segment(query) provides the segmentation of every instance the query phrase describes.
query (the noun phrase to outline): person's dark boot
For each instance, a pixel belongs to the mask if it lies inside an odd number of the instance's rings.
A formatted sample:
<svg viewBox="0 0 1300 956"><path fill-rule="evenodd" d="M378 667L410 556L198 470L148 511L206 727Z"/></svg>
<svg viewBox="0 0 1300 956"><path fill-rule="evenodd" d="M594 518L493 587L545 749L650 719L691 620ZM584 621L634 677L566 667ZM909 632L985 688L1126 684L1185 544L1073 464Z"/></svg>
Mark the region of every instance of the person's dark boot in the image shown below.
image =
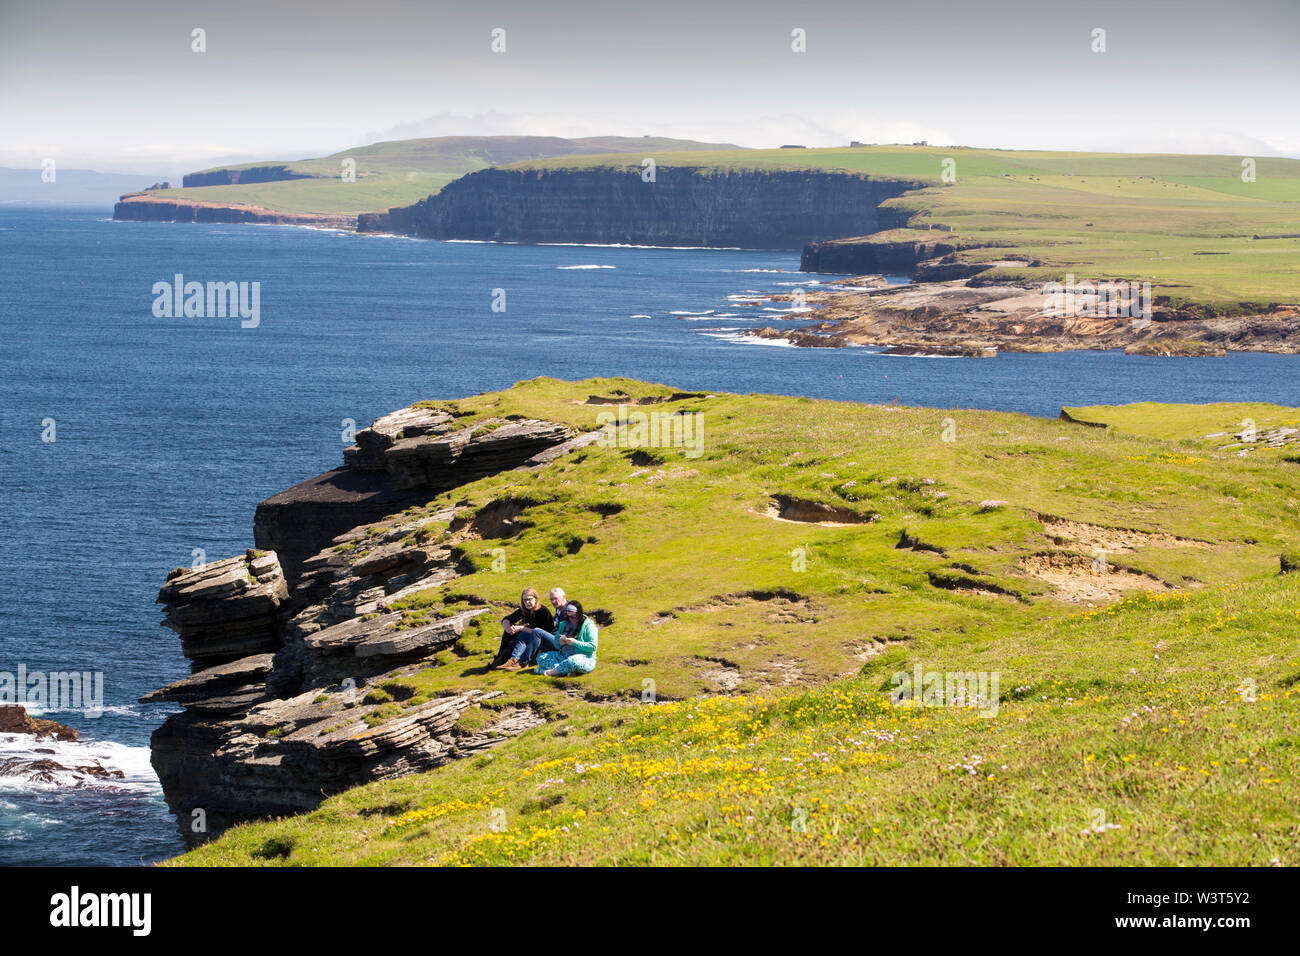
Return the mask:
<svg viewBox="0 0 1300 956"><path fill-rule="evenodd" d="M495 669L500 667L511 657L511 653L513 649L514 637L507 635L503 635L499 649L493 661L488 665L488 669Z"/></svg>

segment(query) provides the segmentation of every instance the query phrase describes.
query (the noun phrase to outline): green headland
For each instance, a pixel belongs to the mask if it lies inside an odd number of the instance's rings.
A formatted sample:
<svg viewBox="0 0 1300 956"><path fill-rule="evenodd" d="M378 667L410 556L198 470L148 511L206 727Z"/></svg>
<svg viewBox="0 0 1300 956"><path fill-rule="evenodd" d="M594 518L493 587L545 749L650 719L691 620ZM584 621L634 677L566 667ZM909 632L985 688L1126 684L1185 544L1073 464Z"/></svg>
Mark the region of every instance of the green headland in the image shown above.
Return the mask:
<svg viewBox="0 0 1300 956"><path fill-rule="evenodd" d="M687 174L705 176L763 170L811 170L922 184L881 206L898 212L907 226L850 240L871 243L944 242L954 247L960 264L997 265L981 273L979 282L1042 284L1072 274L1083 280L1111 279L1153 283L1152 293L1179 309L1203 307L1208 315L1274 314L1300 304L1300 159L1164 154L1111 154L901 146L811 149L718 149L702 143L651 138L445 137L373 144L326 157L279 164L280 174L311 177L154 191L143 194L147 199L247 205L274 212L353 215L411 205L469 173L491 166L540 170L609 170L640 176L644 159L653 158L662 176ZM272 165L264 163L208 170L194 176L211 178ZM344 160L355 161L355 182L344 181L339 174Z"/></svg>
<svg viewBox="0 0 1300 956"><path fill-rule="evenodd" d="M182 865L823 863L864 864L1293 864L1300 835L1297 819L1300 576L1280 571L1300 565L1300 457L1291 438L1300 410L1275 406L1125 406L1067 410L1078 422L992 412L878 406L766 395L690 394L625 378L569 383L540 378L497 392L439 404L468 422L519 414L594 429L611 409L696 416L704 431L701 449L593 444L536 472L506 472L456 489L398 517L430 516L416 537L437 541L451 531L432 517L457 502L470 513L514 503L506 537L461 540L463 575L394 604L414 623L477 603L508 611L524 586L562 586L587 607L606 611L595 672L568 680L483 670L497 646L499 613L476 619L456 646L372 690L391 718L429 698L475 687L504 692L460 717L466 734L488 723L493 709L527 705L548 719L486 754L344 792L304 816L241 824L174 862ZM898 674L997 675L979 706L906 706ZM1245 419L1282 437L1279 444L1233 442ZM365 550L396 518L347 546Z"/></svg>
<svg viewBox="0 0 1300 956"><path fill-rule="evenodd" d="M946 241L957 245L962 261L1004 264L981 274L981 281L1058 282L1071 271L1081 279L1111 278L1153 282L1153 294L1170 297L1171 302L1250 308L1300 301L1300 160L1264 157L1251 160L1253 181L1243 181L1243 157L1018 151L910 146L875 146L840 149L708 151L653 156L660 167L691 167L706 175L729 170L834 170L880 178L923 181L929 186L883 204L907 212L909 228L876 233L871 242ZM645 154L624 156L569 156L518 164L525 168L639 168Z"/></svg>
<svg viewBox="0 0 1300 956"><path fill-rule="evenodd" d="M300 178L171 189L147 193L154 198L221 204L242 204L284 213L351 214L380 211L415 202L439 191L448 183L480 168L566 152L607 152L638 148L679 151L721 145L666 138L594 137L572 140L556 137L494 136L490 137L442 137L382 142L348 149L329 156L291 161L270 161L209 168L191 175L204 178L270 167L283 167L283 174ZM355 180L343 179L344 161L355 162Z"/></svg>

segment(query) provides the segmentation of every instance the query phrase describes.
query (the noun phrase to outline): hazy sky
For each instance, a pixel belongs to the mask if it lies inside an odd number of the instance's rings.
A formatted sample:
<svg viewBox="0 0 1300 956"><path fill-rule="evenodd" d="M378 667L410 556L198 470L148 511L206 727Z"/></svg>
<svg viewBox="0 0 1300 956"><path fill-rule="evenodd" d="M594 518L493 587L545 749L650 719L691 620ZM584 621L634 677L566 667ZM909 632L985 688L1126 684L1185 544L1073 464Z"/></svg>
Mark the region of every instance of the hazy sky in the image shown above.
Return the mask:
<svg viewBox="0 0 1300 956"><path fill-rule="evenodd" d="M387 0L296 2L121 0L109 3L0 0L0 166L38 167L49 156L62 167L171 173L239 159L301 158L383 139L452 134L667 135L758 146L927 141L942 145L1300 156L1300 0L847 0L840 2L746 0L424 3ZM791 52L791 30L806 30L807 53ZM206 30L206 53L191 52L192 29ZM506 52L491 52L491 30L505 29ZM1093 28L1105 29L1106 53L1093 53Z"/></svg>

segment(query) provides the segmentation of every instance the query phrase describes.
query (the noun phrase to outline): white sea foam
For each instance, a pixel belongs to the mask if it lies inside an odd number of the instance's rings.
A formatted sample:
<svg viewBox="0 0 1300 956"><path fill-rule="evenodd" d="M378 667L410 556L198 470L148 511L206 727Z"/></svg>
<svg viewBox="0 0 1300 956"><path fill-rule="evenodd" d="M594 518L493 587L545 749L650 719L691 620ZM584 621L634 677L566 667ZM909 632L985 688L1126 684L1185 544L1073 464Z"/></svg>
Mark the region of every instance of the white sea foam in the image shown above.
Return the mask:
<svg viewBox="0 0 1300 956"><path fill-rule="evenodd" d="M628 317L635 319L648 319L653 317L647 314L635 314Z"/></svg>
<svg viewBox="0 0 1300 956"><path fill-rule="evenodd" d="M64 821L54 818L44 817L35 812L22 813L21 817L25 825L45 826L52 825L62 825Z"/></svg>
<svg viewBox="0 0 1300 956"><path fill-rule="evenodd" d="M612 265L586 264L581 265L561 266L555 267L559 270L578 270L601 269L615 269L616 267Z"/></svg>
<svg viewBox="0 0 1300 956"><path fill-rule="evenodd" d="M582 247L597 248L655 249L688 250L722 250L739 251L741 247L684 246L671 246L640 244L614 243L552 242L536 243L541 246Z"/></svg>
<svg viewBox="0 0 1300 956"><path fill-rule="evenodd" d="M24 735L2 734L0 738L0 760L15 758L25 760L49 759L70 769L54 772L54 782L33 781L24 775L0 776L0 790L58 789L73 786L157 792L160 786L150 760L150 748L146 746L130 746L113 741L99 740L61 741ZM96 765L124 773L122 778L107 778L81 773L71 768Z"/></svg>
<svg viewBox="0 0 1300 956"><path fill-rule="evenodd" d="M699 311L675 310L668 314L679 316L705 316L710 315L717 310L711 310Z"/></svg>
<svg viewBox="0 0 1300 956"><path fill-rule="evenodd" d="M797 347L787 339L777 339L757 337L735 332L720 332L716 333L704 332L707 336L736 344L745 344L793 348Z"/></svg>
<svg viewBox="0 0 1300 956"><path fill-rule="evenodd" d="M420 242L424 242L429 241L419 237L380 232L344 232L343 234L349 236L353 236L370 239L388 239L401 241Z"/></svg>
<svg viewBox="0 0 1300 956"><path fill-rule="evenodd" d="M52 714L78 714L89 717L91 716L86 708L45 708L38 705L24 704L29 716L37 717ZM94 713L101 716L142 716L141 710L135 705L106 705L95 710Z"/></svg>
<svg viewBox="0 0 1300 956"><path fill-rule="evenodd" d="M939 355L927 353L915 354L909 354L889 353L883 352L872 353L882 357L893 358L939 359L957 359L962 358L965 356L945 355Z"/></svg>

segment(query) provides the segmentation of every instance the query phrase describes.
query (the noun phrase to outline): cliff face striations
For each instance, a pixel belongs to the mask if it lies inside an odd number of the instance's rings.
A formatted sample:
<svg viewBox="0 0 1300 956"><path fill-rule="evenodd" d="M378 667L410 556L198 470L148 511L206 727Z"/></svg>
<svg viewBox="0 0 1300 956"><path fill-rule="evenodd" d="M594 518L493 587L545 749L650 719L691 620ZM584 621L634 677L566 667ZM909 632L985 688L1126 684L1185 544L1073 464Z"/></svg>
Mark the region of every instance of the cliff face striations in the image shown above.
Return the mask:
<svg viewBox="0 0 1300 956"><path fill-rule="evenodd" d="M352 215L280 212L256 206L170 199L144 194L130 194L124 196L115 204L113 218L117 221L244 223L289 225L303 225L350 230L356 229L357 216Z"/></svg>
<svg viewBox="0 0 1300 956"><path fill-rule="evenodd" d="M389 414L356 435L356 444L344 451L345 467L327 472L267 499L258 506L254 526L257 547L276 551L290 579L296 579L303 561L317 552L339 534L427 500L440 492L516 466L571 436L565 426L528 420L504 422L489 430L457 427L452 415L417 407Z"/></svg>
<svg viewBox="0 0 1300 956"><path fill-rule="evenodd" d="M909 241L891 242L880 242L864 237L809 243L803 248L800 271L859 275L886 274L914 275L921 263L952 255L958 246L941 240L916 242Z"/></svg>
<svg viewBox="0 0 1300 956"><path fill-rule="evenodd" d="M464 711L497 695L476 691L397 702L377 686L455 645L466 627L490 608L469 597L463 605L410 616L388 605L459 576L463 543L478 536L484 515L458 516L456 506L434 515L420 506L395 517L404 507L497 471L539 468L598 437L553 422L516 418L480 421L473 427L458 427L452 413L414 406L380 419L345 452L345 466L264 502L257 512L257 539L278 542L286 551L262 550L171 574L158 597L195 673L142 698L142 702L171 702L183 707L152 735L152 760L184 839L195 845L240 820L309 810L326 796L368 781L424 770L493 745L545 719L526 706L499 706L488 726L456 727ZM430 524L446 525L445 533L432 534Z"/></svg>
<svg viewBox="0 0 1300 956"><path fill-rule="evenodd" d="M418 204L360 216L357 229L441 239L505 240L527 242L572 242L745 247L750 248L799 248L811 240L860 235L903 224L906 214L878 207L886 200L920 187L921 183L875 180L855 174L811 171L712 170L660 166L653 182L643 182L640 169L487 169L464 176Z"/></svg>

